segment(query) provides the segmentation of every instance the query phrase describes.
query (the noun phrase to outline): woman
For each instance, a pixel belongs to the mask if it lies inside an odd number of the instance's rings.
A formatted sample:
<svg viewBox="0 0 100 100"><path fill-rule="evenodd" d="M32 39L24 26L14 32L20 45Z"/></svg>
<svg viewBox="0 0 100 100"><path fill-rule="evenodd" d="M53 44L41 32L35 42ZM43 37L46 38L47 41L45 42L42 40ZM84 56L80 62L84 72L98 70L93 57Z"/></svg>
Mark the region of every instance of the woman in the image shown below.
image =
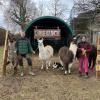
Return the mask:
<svg viewBox="0 0 100 100"><path fill-rule="evenodd" d="M85 71L85 76L87 79L88 75L88 57L91 50L91 48L90 44L86 41L86 37L84 36L83 35L82 40L79 44L78 42L78 46L79 58L79 73L81 77L83 72L84 73Z"/></svg>

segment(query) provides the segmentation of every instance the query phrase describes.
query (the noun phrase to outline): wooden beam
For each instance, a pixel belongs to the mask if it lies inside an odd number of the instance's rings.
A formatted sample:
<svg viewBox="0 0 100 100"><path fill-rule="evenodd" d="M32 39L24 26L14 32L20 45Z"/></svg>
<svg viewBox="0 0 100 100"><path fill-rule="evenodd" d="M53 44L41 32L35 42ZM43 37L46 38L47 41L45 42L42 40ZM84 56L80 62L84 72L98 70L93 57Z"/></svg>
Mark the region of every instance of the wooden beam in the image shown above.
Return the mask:
<svg viewBox="0 0 100 100"><path fill-rule="evenodd" d="M8 53L8 31L6 31L5 43L4 47L3 60L3 75L6 75L6 66Z"/></svg>

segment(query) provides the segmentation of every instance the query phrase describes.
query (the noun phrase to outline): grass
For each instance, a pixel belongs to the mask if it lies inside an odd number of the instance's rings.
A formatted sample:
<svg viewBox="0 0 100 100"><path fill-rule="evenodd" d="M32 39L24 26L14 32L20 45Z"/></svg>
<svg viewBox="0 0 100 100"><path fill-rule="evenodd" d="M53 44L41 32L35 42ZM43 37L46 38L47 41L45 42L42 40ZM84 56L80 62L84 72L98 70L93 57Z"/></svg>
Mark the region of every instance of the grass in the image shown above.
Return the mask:
<svg viewBox="0 0 100 100"><path fill-rule="evenodd" d="M12 70L10 66L7 67L7 76L5 77L0 77L0 100L100 100L100 80L96 81L94 72L90 71L90 78L88 79L84 79L84 77L78 77L78 72L77 65L75 64L72 69L72 75L67 75L65 76L61 70L54 70L50 69L47 71L40 70L41 64L40 60L39 60L37 54L33 55L33 62L34 68L33 70L36 74L37 75L33 77L33 76L28 75L27 68L25 68L25 76L21 77L20 76L19 72L16 76L12 76L13 68ZM2 65L3 52L4 48L3 46L0 46L0 65ZM0 66L0 75L2 75L2 66ZM58 59L58 58L54 56L53 61ZM27 67L27 65L24 66Z"/></svg>

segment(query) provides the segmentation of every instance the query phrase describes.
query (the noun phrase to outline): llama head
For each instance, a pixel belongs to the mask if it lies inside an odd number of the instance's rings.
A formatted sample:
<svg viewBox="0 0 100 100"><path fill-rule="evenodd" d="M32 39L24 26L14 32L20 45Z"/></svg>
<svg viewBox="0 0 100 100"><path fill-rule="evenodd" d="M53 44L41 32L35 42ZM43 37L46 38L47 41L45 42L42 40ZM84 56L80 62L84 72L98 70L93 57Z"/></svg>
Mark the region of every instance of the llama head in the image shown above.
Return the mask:
<svg viewBox="0 0 100 100"><path fill-rule="evenodd" d="M75 35L77 36L73 36L72 41L74 44L78 44L77 43L79 36Z"/></svg>
<svg viewBox="0 0 100 100"><path fill-rule="evenodd" d="M43 38L39 39L37 39L38 43L38 46L42 46L43 44Z"/></svg>

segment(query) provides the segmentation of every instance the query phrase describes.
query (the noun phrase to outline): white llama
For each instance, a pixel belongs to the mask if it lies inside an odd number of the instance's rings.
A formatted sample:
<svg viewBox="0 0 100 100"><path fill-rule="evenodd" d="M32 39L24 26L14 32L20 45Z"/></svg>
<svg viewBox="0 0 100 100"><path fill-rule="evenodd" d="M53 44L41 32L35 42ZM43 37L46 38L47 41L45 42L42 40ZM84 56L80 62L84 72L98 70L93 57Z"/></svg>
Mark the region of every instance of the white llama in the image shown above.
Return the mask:
<svg viewBox="0 0 100 100"><path fill-rule="evenodd" d="M43 69L45 64L46 68L47 70L49 65L50 67L51 59L53 56L53 51L54 51L52 47L50 45L44 46L43 41L43 39L38 39L38 43L39 53L39 57L41 61L42 59L42 65L41 69Z"/></svg>

